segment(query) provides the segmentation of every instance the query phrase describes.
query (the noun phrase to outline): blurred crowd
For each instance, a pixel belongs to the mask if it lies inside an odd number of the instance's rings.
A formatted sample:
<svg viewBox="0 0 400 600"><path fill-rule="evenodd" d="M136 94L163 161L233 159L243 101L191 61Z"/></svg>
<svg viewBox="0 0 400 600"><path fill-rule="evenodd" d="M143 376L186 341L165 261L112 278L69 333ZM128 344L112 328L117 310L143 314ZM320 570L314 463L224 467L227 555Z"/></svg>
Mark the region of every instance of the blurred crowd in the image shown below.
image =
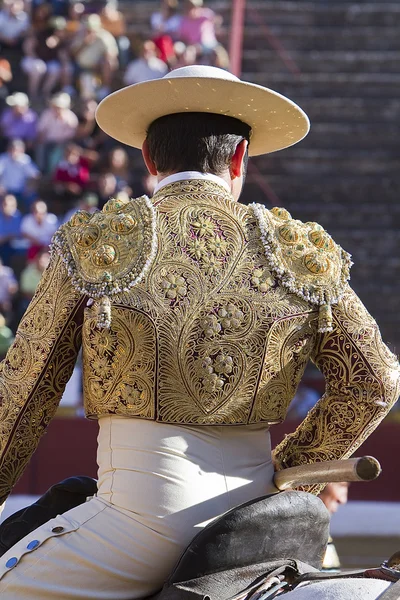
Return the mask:
<svg viewBox="0 0 400 600"><path fill-rule="evenodd" d="M155 184L154 177L144 173L139 152L121 146L105 135L96 125L95 112L99 101L112 91L123 86L164 76L171 69L192 64L207 64L229 69L228 53L218 40L221 17L198 0L162 0L158 10L151 15L150 36L143 40L131 34L124 13L115 0L3 0L0 10L0 358L4 355L13 338L17 326L49 261L49 244L56 229L78 209L93 211L100 209L110 197L151 195Z"/></svg>

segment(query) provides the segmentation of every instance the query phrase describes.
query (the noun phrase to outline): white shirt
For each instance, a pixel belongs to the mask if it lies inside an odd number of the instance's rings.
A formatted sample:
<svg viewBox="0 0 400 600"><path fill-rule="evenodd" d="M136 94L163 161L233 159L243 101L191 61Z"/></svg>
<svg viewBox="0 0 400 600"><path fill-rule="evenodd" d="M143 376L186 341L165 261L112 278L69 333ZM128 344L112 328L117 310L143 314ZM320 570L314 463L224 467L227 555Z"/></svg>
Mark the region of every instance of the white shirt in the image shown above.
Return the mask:
<svg viewBox="0 0 400 600"><path fill-rule="evenodd" d="M30 214L24 216L21 225L21 232L35 238L38 242L44 246L50 244L51 239L58 227L58 221L56 215L49 213L44 217L42 224L38 224L35 218Z"/></svg>
<svg viewBox="0 0 400 600"><path fill-rule="evenodd" d="M211 181L218 184L222 186L231 194L231 191L228 183L222 178L214 174L210 173L203 173L195 171L186 171L182 172L175 173L164 178L155 186L154 193L158 191L163 187L171 183L174 183L178 181L189 180L194 180L198 179Z"/></svg>
<svg viewBox="0 0 400 600"><path fill-rule="evenodd" d="M8 39L15 40L19 38L29 27L29 18L26 12L21 12L16 16L14 17L5 10L0 10L0 34L7 37Z"/></svg>
<svg viewBox="0 0 400 600"><path fill-rule="evenodd" d="M29 155L25 154L20 154L17 160L13 159L7 152L0 155L0 185L9 192L19 193L24 191L27 179L32 178L36 178L41 173L37 167L33 162Z"/></svg>
<svg viewBox="0 0 400 600"><path fill-rule="evenodd" d="M73 138L79 123L78 118L74 112L69 109L65 109L61 118L50 108L44 110L40 117L37 127L38 134L43 137L44 143L52 142L59 143L63 143Z"/></svg>
<svg viewBox="0 0 400 600"><path fill-rule="evenodd" d="M123 78L125 84L128 85L156 79L163 77L168 71L167 65L160 59L156 57L152 57L146 61L142 58L135 60L128 64L126 71Z"/></svg>
<svg viewBox="0 0 400 600"><path fill-rule="evenodd" d="M151 26L153 30L160 33L169 34L177 33L180 27L182 17L177 14L165 19L161 12L156 12L151 15Z"/></svg>

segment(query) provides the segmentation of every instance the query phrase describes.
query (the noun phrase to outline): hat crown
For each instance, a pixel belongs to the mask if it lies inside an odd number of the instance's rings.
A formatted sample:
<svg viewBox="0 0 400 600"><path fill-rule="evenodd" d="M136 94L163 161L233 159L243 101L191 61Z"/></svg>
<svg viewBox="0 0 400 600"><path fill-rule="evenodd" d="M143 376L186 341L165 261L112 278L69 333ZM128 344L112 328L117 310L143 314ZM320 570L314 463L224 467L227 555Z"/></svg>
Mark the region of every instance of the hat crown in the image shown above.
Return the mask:
<svg viewBox="0 0 400 600"><path fill-rule="evenodd" d="M166 74L162 79L183 78L188 78L192 77L201 78L211 78L220 79L239 82L240 80L234 75L226 70L215 67L203 65L191 65L189 66L181 67L173 70Z"/></svg>

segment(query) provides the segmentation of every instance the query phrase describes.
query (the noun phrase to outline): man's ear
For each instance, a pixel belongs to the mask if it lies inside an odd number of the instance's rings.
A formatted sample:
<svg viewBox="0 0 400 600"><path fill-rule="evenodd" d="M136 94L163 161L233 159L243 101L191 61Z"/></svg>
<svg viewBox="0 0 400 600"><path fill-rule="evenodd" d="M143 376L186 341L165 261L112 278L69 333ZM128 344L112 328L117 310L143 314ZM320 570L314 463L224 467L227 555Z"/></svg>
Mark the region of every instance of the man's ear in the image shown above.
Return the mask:
<svg viewBox="0 0 400 600"><path fill-rule="evenodd" d="M241 176L243 172L244 160L248 144L248 141L244 138L237 146L234 154L231 160L229 171L232 179L236 178Z"/></svg>
<svg viewBox="0 0 400 600"><path fill-rule="evenodd" d="M142 149L142 154L146 167L150 174L155 176L158 174L157 169L154 162L153 161L150 156L149 151L147 139L143 142Z"/></svg>

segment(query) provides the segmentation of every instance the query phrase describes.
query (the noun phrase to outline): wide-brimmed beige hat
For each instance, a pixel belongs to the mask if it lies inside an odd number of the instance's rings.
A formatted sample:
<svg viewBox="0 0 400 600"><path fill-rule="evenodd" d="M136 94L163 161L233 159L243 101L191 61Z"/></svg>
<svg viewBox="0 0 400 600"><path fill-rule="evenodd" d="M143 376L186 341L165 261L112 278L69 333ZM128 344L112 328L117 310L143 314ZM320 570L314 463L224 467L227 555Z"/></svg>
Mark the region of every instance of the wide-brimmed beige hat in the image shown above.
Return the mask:
<svg viewBox="0 0 400 600"><path fill-rule="evenodd" d="M302 109L289 99L274 91L258 85L242 81L230 73L218 68L198 65L173 70L161 79L146 81L123 88L106 97L99 105L96 112L96 118L99 125L108 135L121 142L140 149L145 139L147 130L151 123L158 118L170 114L192 112L216 113L234 117L248 124L252 129L249 151L250 156L260 155L283 149L295 144L305 137L309 130L309 119Z"/></svg>

